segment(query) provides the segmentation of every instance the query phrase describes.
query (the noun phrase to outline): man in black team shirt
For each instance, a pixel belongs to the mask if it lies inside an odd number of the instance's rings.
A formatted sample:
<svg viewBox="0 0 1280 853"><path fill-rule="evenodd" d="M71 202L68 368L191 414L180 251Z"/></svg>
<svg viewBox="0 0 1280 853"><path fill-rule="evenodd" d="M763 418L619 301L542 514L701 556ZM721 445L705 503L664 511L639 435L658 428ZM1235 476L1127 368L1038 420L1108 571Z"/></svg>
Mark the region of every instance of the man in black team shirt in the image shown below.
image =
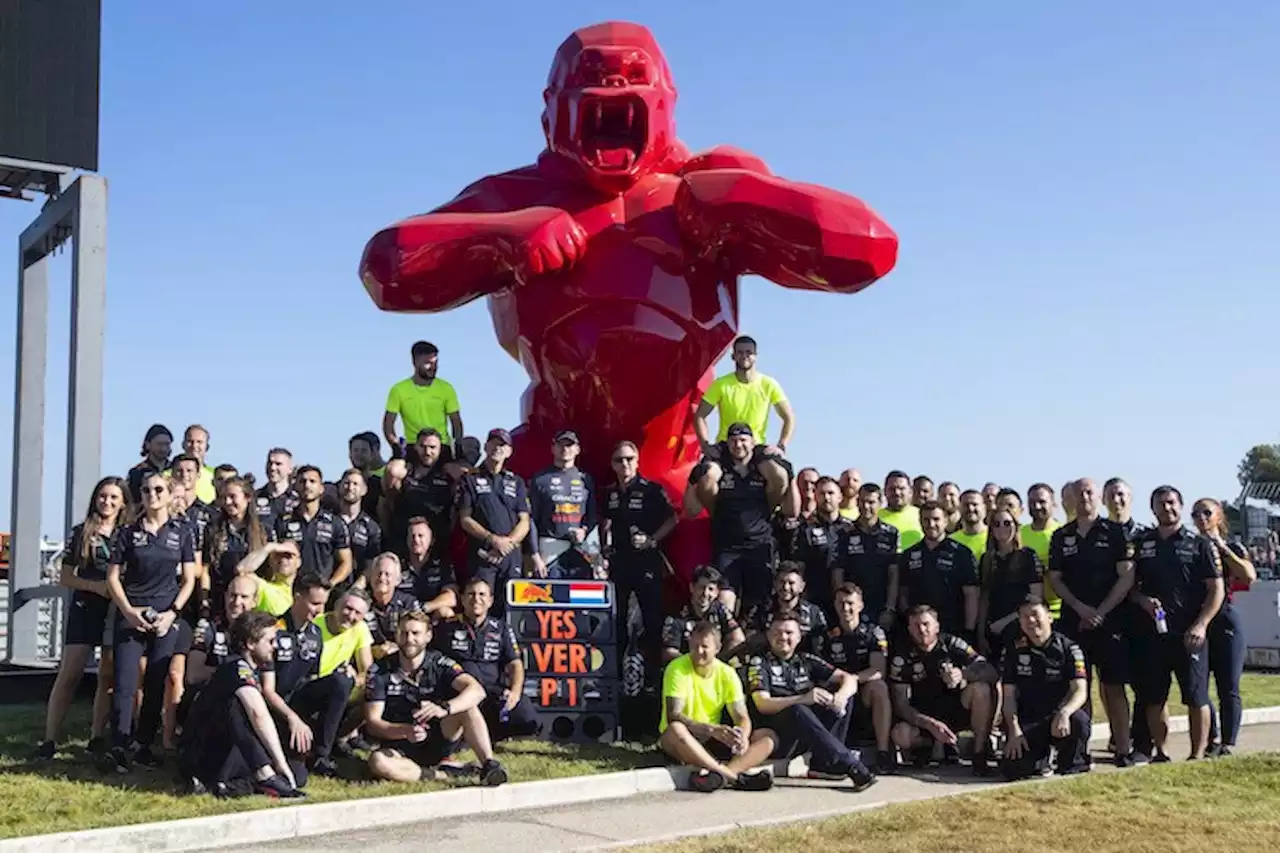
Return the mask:
<svg viewBox="0 0 1280 853"><path fill-rule="evenodd" d="M578 548L597 525L597 515L595 485L591 477L577 468L575 464L581 448L577 434L572 430L562 430L555 435L553 447L553 465L533 477L529 489L532 527L537 539L538 551L552 578L571 579L589 579L592 574L591 566Z"/></svg>
<svg viewBox="0 0 1280 853"><path fill-rule="evenodd" d="M218 668L232 656L230 641L230 626L237 617L253 608L257 595L257 580L251 576L237 574L226 587L221 611L209 617L201 618L195 626L191 649L188 653L185 671L186 690L179 711L179 721L183 720L198 690L208 682Z"/></svg>
<svg viewBox="0 0 1280 853"><path fill-rule="evenodd" d="M664 664L690 651L690 636L695 626L700 622L707 622L715 626L721 638L719 652L722 658L727 660L733 651L745 641L745 635L738 623L719 600L720 573L711 566L702 566L695 570L690 587L690 601L675 615L668 615L663 623L662 638L662 655Z"/></svg>
<svg viewBox="0 0 1280 853"><path fill-rule="evenodd" d="M410 593L423 604L423 608L433 619L452 618L458 605L458 589L455 572L446 555L441 555L432 547L432 531L425 518L417 517L408 522L408 555L401 566L402 576L397 588Z"/></svg>
<svg viewBox="0 0 1280 853"><path fill-rule="evenodd" d="M520 647L514 631L510 626L490 615L494 596L493 591L483 579L473 577L464 588L461 616L439 624L434 631L433 647L460 663L466 672L478 681L486 694L479 707L494 741L537 734L539 726L535 709L524 693L525 667Z"/></svg>
<svg viewBox="0 0 1280 853"><path fill-rule="evenodd" d="M1087 673L1084 655L1077 644L1060 632L1054 631L1047 606L1039 601L1025 601L1018 610L1021 633L1004 652L1001 667L1003 686L1003 715L1007 738L1001 769L1007 780L1026 778L1048 768L1051 746L1058 752L1054 772L1065 775L1089 770L1088 747L1091 725L1088 714L1083 710L1087 696Z"/></svg>
<svg viewBox="0 0 1280 853"><path fill-rule="evenodd" d="M386 463L382 458L380 452L381 441L375 433L368 431L352 436L348 444L348 457L352 466L362 474L367 486L366 494L362 496L362 509L376 519L378 503L382 492L382 478L385 473Z"/></svg>
<svg viewBox="0 0 1280 853"><path fill-rule="evenodd" d="M180 748L179 767L191 793L209 792L219 797L237 797L259 792L273 798L302 798L300 787L306 783L303 767L288 762L263 694L260 679L261 668L272 660L276 632L275 619L266 613L248 611L231 624L229 640L233 656L220 666L194 703Z"/></svg>
<svg viewBox="0 0 1280 853"><path fill-rule="evenodd" d="M817 490L821 475L815 468L806 467L796 474L796 484L799 501L799 511L795 517L776 516L774 522L775 534L778 560L797 560L798 539L802 526L813 517L817 509ZM839 512L839 500L836 511Z"/></svg>
<svg viewBox="0 0 1280 853"><path fill-rule="evenodd" d="M142 460L129 470L127 478L129 503L135 506L140 505L142 500L141 490L143 481L152 473L161 473L169 468L169 458L172 448L173 437L168 428L160 424L155 424L149 428L144 438L141 451Z"/></svg>
<svg viewBox="0 0 1280 853"><path fill-rule="evenodd" d="M274 530L277 518L293 510L297 505L299 498L292 486L293 472L293 457L288 449L276 447L268 452L265 467L266 484L254 492L254 509L265 533Z"/></svg>
<svg viewBox="0 0 1280 853"><path fill-rule="evenodd" d="M915 750L916 765L927 763L933 746L954 747L958 742L957 733L967 728L973 731L973 773L980 776L987 776L991 769L988 747L995 706L994 684L997 680L996 670L964 639L941 631L936 611L928 605L916 605L907 614L909 639L893 648L888 673L896 716L901 720L892 730L893 741L904 753Z"/></svg>
<svg viewBox="0 0 1280 853"><path fill-rule="evenodd" d="M813 655L796 652L802 635L794 613L783 612L775 615L768 631L769 648L761 655L750 658L745 686L762 725L776 734L775 758L790 758L807 752L811 754L809 774L811 778L851 778L855 791L863 791L877 781L856 752L846 747L847 731L858 687L858 679Z"/></svg>
<svg viewBox="0 0 1280 853"><path fill-rule="evenodd" d="M410 518L426 518L431 527L436 556L445 556L454 523L455 492L462 468L452 462L440 434L434 429L428 428L421 431L416 438L411 461L396 459L388 463L382 485L383 495L379 510L379 520L383 527L385 539L400 557L406 557L405 545Z"/></svg>
<svg viewBox="0 0 1280 853"><path fill-rule="evenodd" d="M1129 708L1125 687L1130 679L1130 634L1133 622L1124 601L1133 585L1133 544L1128 541L1120 524L1099 517L1100 496L1092 480L1085 478L1071 484L1076 501L1076 517L1053 532L1050 543L1049 576L1053 588L1063 600L1057 628L1081 647L1089 668L1096 667L1116 749L1116 766L1132 766ZM1091 705L1085 705L1091 716Z"/></svg>
<svg viewBox="0 0 1280 853"><path fill-rule="evenodd" d="M493 755L489 731L479 707L485 700L484 687L455 660L430 647L432 630L426 613L408 613L401 618L397 635L398 654L379 662L369 680L365 703L365 729L382 744L369 757L368 766L375 778L400 782L411 782L434 777L433 769L460 748L463 739L481 761L479 773L482 785L497 786L507 782L508 775Z"/></svg>
<svg viewBox="0 0 1280 853"><path fill-rule="evenodd" d="M396 635L400 618L406 613L424 609L411 588L402 587L402 570L399 557L390 552L385 552L376 557L369 571L367 581L371 600L369 612L365 618L373 640L372 654L375 661L397 654Z"/></svg>
<svg viewBox="0 0 1280 853"><path fill-rule="evenodd" d="M972 550L947 536L947 514L940 504L931 501L920 508L920 521L924 536L922 540L904 551L900 558L902 567L900 596L905 600L906 610L926 604L937 613L942 631L970 640L975 639L980 591L976 562Z"/></svg>
<svg viewBox="0 0 1280 853"><path fill-rule="evenodd" d="M349 586L366 575L374 559L383 549L381 526L365 508L365 497L368 489L366 477L360 470L353 468L346 471L337 485L337 515L347 525L350 549L352 553L353 569L343 586Z"/></svg>
<svg viewBox="0 0 1280 853"><path fill-rule="evenodd" d="M888 647L887 635L880 626L863 618L863 595L857 585L846 583L837 588L834 602L838 623L819 641L818 656L840 669L853 675L858 681L858 700L855 705L846 743L851 745L871 723L877 747L877 772L881 774L893 773L897 767L890 740L893 718L892 702L886 679Z"/></svg>
<svg viewBox="0 0 1280 853"><path fill-rule="evenodd" d="M859 488L856 499L857 516L853 522L842 530L842 541L839 545L835 578L837 584L852 583L862 591L863 611L866 617L887 631L894 629L899 595L899 533L896 527L880 520L879 513L882 503L882 493L878 483L866 483Z"/></svg>
<svg viewBox="0 0 1280 853"><path fill-rule="evenodd" d="M805 598L807 588L803 568L799 563L788 561L780 564L774 577L773 594L770 599L752 606L745 618L747 637L746 648L731 650L731 656L739 654L761 654L768 646L767 632L776 613L785 612L793 615L800 630L801 639L798 648L799 652L815 654L828 628L828 621L824 610Z"/></svg>
<svg viewBox="0 0 1280 853"><path fill-rule="evenodd" d="M812 514L799 528L795 537L792 559L803 565L806 588L809 600L829 614L833 613L833 592L835 588L840 545L852 523L840 516L841 489L837 481L829 477L821 477L816 484L816 504Z"/></svg>
<svg viewBox="0 0 1280 853"><path fill-rule="evenodd" d="M773 518L775 507L780 507L780 514L786 518L798 514L798 492L793 482L779 490L771 488L763 469L766 464L778 464L771 458L762 463L757 459L755 439L749 426L735 422L727 431L727 453L720 462L704 461L693 469L684 500L686 516L697 517L705 507L711 515L713 563L725 578L720 596L732 613L766 601L769 593L774 562Z"/></svg>
<svg viewBox="0 0 1280 853"><path fill-rule="evenodd" d="M324 487L323 475L319 469L308 464L298 469L296 479L299 490L299 502L292 510L276 518L273 541L292 541L298 544L301 556L300 574L316 574L333 587L347 585L353 566L348 526L336 513L321 506Z"/></svg>
<svg viewBox="0 0 1280 853"><path fill-rule="evenodd" d="M615 446L610 462L618 481L605 491L600 542L608 576L614 583L617 603L615 627L619 648L626 649L629 642L628 622L630 597L634 593L638 601L643 627L641 646L650 680L657 681L662 673L662 636L663 626L662 581L670 569L662 550L662 543L675 529L678 519L661 485L639 475L639 456L637 446L627 440Z"/></svg>
<svg viewBox="0 0 1280 853"><path fill-rule="evenodd" d="M505 612L505 581L523 575L521 546L530 529L530 505L524 480L504 467L512 452L510 432L496 428L488 434L485 449L486 456L481 465L463 476L458 489L459 524L467 536L467 558L471 576L483 577L493 590L504 591L495 599L494 614L500 616Z"/></svg>

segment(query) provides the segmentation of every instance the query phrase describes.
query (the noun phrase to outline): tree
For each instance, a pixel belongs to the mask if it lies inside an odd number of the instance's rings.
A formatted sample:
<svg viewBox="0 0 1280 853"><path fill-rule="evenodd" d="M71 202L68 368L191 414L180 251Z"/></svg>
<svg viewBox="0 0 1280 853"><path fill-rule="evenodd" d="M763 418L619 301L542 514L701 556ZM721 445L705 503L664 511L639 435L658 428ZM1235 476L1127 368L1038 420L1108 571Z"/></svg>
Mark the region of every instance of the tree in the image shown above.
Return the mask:
<svg viewBox="0 0 1280 853"><path fill-rule="evenodd" d="M1251 483L1273 483L1280 482L1280 444L1256 445L1245 454L1238 467L1238 479L1241 485L1245 486Z"/></svg>

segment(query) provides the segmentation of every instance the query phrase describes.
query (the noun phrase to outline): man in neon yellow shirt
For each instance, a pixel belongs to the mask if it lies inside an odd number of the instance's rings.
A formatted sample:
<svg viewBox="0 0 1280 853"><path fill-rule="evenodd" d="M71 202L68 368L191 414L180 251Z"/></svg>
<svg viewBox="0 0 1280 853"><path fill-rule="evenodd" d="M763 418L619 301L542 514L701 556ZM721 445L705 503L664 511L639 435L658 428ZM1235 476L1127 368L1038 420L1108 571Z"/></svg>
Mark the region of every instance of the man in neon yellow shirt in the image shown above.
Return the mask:
<svg viewBox="0 0 1280 853"><path fill-rule="evenodd" d="M747 772L767 760L777 745L777 736L768 728L753 732L742 684L734 668L718 659L722 641L719 629L711 622L701 621L692 628L689 639L689 653L676 658L667 665L663 679L663 699L659 745L672 758L696 769L690 779L690 788L707 794L729 784L737 790L762 791L772 788L772 776L767 772ZM721 722L727 711L734 725L726 725Z"/></svg>
<svg viewBox="0 0 1280 853"><path fill-rule="evenodd" d="M411 349L414 374L392 386L389 392L382 424L384 436L393 449L413 444L421 430L433 428L442 436L452 436L451 446L463 437L463 425L456 391L450 383L437 377L439 352L436 346L426 341L417 341ZM403 444L396 432L396 417L401 419L404 436Z"/></svg>
<svg viewBox="0 0 1280 853"><path fill-rule="evenodd" d="M1036 483L1028 490L1027 501L1031 522L1022 526L1020 532L1023 545L1033 549L1044 565L1048 566L1050 543L1053 532L1062 525L1052 517L1056 504L1054 490L1046 483ZM1061 613L1061 598L1053 589L1047 573L1043 581L1044 596L1052 617L1056 620Z"/></svg>
<svg viewBox="0 0 1280 853"><path fill-rule="evenodd" d="M706 455L715 458L718 452L716 445L727 440L729 427L736 423L747 423L759 443L774 455L784 454L794 431L794 414L780 385L772 378L756 371L757 343L749 336L740 336L733 344L734 373L717 378L708 388L695 413L694 429ZM776 410L782 421L781 435L775 445L769 445L766 437L770 409ZM714 410L718 410L719 428L715 443L711 439L707 419Z"/></svg>
<svg viewBox="0 0 1280 853"><path fill-rule="evenodd" d="M965 490L960 498L961 527L950 534L951 538L965 545L973 552L976 564L980 565L987 546L988 530L986 522L987 512L987 504L983 494L975 490Z"/></svg>
<svg viewBox="0 0 1280 853"><path fill-rule="evenodd" d="M879 510L879 518L899 531L899 554L924 539L918 508L912 504L912 490L910 477L902 471L894 470L888 474L885 481L884 494L886 505Z"/></svg>
<svg viewBox="0 0 1280 853"><path fill-rule="evenodd" d="M372 652L373 640L366 618L370 607L369 595L363 589L352 588L340 600L336 609L318 616L313 620L320 629L323 642L318 677L323 678L342 668L348 668L354 661L355 667L354 677L358 689L362 694L366 675L373 662Z"/></svg>

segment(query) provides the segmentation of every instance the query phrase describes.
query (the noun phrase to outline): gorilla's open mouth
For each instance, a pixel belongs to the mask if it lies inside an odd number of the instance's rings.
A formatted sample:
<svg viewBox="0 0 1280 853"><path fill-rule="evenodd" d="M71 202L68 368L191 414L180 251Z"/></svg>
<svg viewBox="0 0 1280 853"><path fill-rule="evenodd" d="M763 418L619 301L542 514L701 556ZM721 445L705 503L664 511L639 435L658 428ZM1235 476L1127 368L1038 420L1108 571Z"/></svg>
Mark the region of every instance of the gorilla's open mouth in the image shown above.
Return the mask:
<svg viewBox="0 0 1280 853"><path fill-rule="evenodd" d="M641 98L623 95L604 97L586 97L580 102L579 121L579 138L582 155L591 166L607 171L630 171L644 151L647 139L647 110L645 102Z"/></svg>

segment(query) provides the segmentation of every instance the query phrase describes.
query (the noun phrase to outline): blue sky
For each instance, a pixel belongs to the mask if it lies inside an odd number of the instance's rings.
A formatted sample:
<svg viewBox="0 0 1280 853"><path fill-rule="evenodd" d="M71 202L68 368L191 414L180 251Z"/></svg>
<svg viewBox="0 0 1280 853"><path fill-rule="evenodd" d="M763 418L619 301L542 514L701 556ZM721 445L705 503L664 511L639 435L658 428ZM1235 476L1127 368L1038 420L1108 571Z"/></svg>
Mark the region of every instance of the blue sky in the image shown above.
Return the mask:
<svg viewBox="0 0 1280 853"><path fill-rule="evenodd" d="M901 235L900 265L888 277L854 298L787 291L755 278L745 282L741 327L760 341L761 368L783 383L800 417L792 457L831 472L855 464L873 478L896 466L973 486L1125 475L1140 494L1169 479L1190 495L1236 495L1235 464L1250 444L1278 439L1275 343L1280 175L1277 169L1280 5L1171 2L985 3L654 2L646 9L615 2L452 4L168 4L153 1L104 4L101 171L110 178L108 342L103 472L126 470L149 424L203 422L212 430L212 458L260 470L267 447L282 443L331 474L344 464L347 436L377 426L389 384L408 373L408 344L427 337L443 349L441 373L458 387L469 432L515 425L525 375L495 344L483 301L445 316L388 315L375 311L354 273L365 240L382 225L441 203L477 176L530 162L541 147L540 92L555 46L575 27L613 17L648 23L667 52L679 87L678 130L692 148L730 142L760 153L779 174L845 189L869 202ZM52 329L44 530L60 531L67 328ZM12 270L16 236L38 208L8 200L0 211L0 268ZM13 290L0 305L0 352L13 353ZM57 261L53 308L66 312L67 266ZM11 423L0 421L0 470L8 470ZM12 399L12 368L0 372L0 399Z"/></svg>

